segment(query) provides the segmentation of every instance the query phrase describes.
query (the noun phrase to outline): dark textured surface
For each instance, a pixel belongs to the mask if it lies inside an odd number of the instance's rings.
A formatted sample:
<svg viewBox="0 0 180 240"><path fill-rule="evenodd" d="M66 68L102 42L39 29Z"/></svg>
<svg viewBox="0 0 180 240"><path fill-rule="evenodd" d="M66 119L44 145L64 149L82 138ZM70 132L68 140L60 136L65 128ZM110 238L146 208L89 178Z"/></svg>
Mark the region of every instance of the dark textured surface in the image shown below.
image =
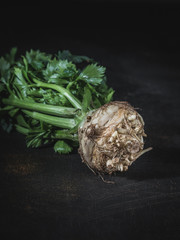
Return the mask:
<svg viewBox="0 0 180 240"><path fill-rule="evenodd" d="M75 152L67 156L55 154L51 148L31 149L26 148L24 137L17 133L7 134L2 131L0 133L1 146L0 175L0 235L5 239L83 239L174 239L180 239L180 163L179 157L180 135L180 113L179 109L180 103L179 93L180 87L180 52L179 46L180 38L177 32L152 32L120 31L120 27L115 29L105 28L86 29L80 28L67 30L62 33L58 28L45 27L39 28L40 23L34 28L14 28L20 22L19 17L14 24L3 29L4 38L0 40L3 47L0 53L5 53L11 47L15 45L19 47L21 53L27 49L34 48L53 53L60 49L68 49L75 54L83 54L94 58L107 67L108 82L116 91L114 99L130 102L133 106L138 108L146 123L145 129L148 136L146 140L146 147L153 146L153 151L147 153L140 158L131 166L127 172L118 174L109 178L115 181L113 185L105 183L91 172L81 161L80 156ZM28 20L28 27L31 26Z"/></svg>

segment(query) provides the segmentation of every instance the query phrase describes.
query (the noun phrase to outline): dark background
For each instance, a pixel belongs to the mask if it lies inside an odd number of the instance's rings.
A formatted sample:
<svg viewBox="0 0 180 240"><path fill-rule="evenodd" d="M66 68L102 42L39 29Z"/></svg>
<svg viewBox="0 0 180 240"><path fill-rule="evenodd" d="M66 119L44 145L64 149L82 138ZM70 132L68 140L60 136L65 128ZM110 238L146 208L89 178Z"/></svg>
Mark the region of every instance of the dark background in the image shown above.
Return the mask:
<svg viewBox="0 0 180 240"><path fill-rule="evenodd" d="M146 123L145 129L148 136L146 140L146 147L152 146L153 150L136 161L127 172L118 174L109 178L116 182L112 185L106 184L96 176L84 165L76 151L72 154L61 156L55 154L51 148L31 149L26 148L24 137L17 133L7 134L0 130L0 150L1 156L0 167L0 233L1 239L71 239L173 239L180 239L180 167L179 156L180 134L180 115L179 111L180 101L179 95L180 85L180 5L175 1L149 1L145 3L141 1L79 1L54 2L49 2L45 5L11 5L0 8L0 56L7 52L11 47L17 46L19 50L19 55L32 48L52 53L66 49L70 50L73 54L86 55L94 58L107 68L108 84L115 89L114 99L130 102L133 106L138 108Z"/></svg>

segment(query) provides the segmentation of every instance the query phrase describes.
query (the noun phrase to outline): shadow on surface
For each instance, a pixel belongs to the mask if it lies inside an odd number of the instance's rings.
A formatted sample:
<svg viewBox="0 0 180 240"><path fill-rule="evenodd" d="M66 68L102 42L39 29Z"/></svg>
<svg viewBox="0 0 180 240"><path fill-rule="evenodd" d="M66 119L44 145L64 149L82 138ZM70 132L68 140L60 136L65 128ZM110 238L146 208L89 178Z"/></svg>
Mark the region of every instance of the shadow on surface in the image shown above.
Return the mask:
<svg viewBox="0 0 180 240"><path fill-rule="evenodd" d="M179 177L180 175L180 162L178 158L179 149L159 149L155 148L146 155L145 155L136 160L128 170L127 172L118 172L111 176L104 176L105 180L112 180L116 182L120 181L120 179L124 178L136 180L141 181L151 179L159 179L175 177Z"/></svg>

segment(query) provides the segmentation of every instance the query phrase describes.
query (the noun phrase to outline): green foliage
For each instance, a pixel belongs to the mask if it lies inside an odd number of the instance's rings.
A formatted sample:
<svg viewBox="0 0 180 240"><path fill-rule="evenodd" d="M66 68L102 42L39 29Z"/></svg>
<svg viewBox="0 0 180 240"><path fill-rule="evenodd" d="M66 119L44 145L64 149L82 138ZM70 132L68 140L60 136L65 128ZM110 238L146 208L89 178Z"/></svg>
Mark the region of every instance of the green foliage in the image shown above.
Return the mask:
<svg viewBox="0 0 180 240"><path fill-rule="evenodd" d="M15 56L17 52L17 48L15 47L11 49L9 55L8 52L5 56L6 60L11 64L14 64L15 62Z"/></svg>
<svg viewBox="0 0 180 240"><path fill-rule="evenodd" d="M43 75L47 82L52 83L58 84L60 85L64 85L69 83L69 81L73 80L73 77L77 74L77 70L75 65L73 63L66 60L60 60L54 59L50 61L49 61L47 65L45 70L43 70Z"/></svg>
<svg viewBox="0 0 180 240"><path fill-rule="evenodd" d="M78 145L78 138L72 134L77 134L78 126L88 111L99 107L107 102L111 101L114 91L113 89L108 87L106 83L105 67L101 66L91 58L83 56L72 55L69 50L59 51L54 55L48 54L39 50L32 50L28 51L17 60L16 57L17 48L12 48L10 53L0 58L0 105L1 125L3 129L9 132L14 128L19 132L26 135L26 142L28 147L38 147L45 144L54 143L54 151L61 153L69 153L74 145ZM50 105L54 107L63 107L64 111L59 118L54 116L55 114L51 110ZM40 105L33 107L38 104L43 104L42 110ZM71 131L69 129L73 122ZM64 141L68 139L68 143ZM57 125L57 118L59 122Z"/></svg>
<svg viewBox="0 0 180 240"><path fill-rule="evenodd" d="M86 67L80 74L78 78L79 79L84 80L84 81L93 85L97 85L102 84L100 83L104 80L103 79L105 72L106 69L104 68L106 67L98 66L96 62L95 64L91 64Z"/></svg>
<svg viewBox="0 0 180 240"><path fill-rule="evenodd" d="M92 99L92 95L90 90L87 86L85 87L84 88L84 94L82 104L82 108L84 112L87 112L89 107L91 104Z"/></svg>
<svg viewBox="0 0 180 240"><path fill-rule="evenodd" d="M40 52L39 50L35 51L31 49L29 52L26 52L25 59L26 59L28 64L35 70L40 70L45 67L45 66L51 57L51 55L49 54L43 53L45 52Z"/></svg>
<svg viewBox="0 0 180 240"><path fill-rule="evenodd" d="M78 63L87 62L89 63L94 61L93 59L86 56L83 56L73 55L69 52L71 51L65 50L61 51L58 51L57 56L58 59L67 60L77 64Z"/></svg>
<svg viewBox="0 0 180 240"><path fill-rule="evenodd" d="M72 151L72 147L71 147L64 141L60 140L56 142L54 146L54 151L59 153L62 154L66 154L71 152Z"/></svg>

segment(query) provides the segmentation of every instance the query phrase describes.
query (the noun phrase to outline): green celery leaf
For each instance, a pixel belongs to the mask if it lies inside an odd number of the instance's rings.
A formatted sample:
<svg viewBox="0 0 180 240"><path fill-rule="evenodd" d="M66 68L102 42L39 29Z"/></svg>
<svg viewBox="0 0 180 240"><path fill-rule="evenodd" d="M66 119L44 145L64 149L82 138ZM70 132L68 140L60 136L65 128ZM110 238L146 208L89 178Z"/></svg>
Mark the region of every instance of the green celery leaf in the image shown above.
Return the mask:
<svg viewBox="0 0 180 240"><path fill-rule="evenodd" d="M72 55L70 51L68 50L64 50L62 51L58 51L57 55L58 59L66 60L70 61L74 63L90 62L93 62L93 59L86 56Z"/></svg>
<svg viewBox="0 0 180 240"><path fill-rule="evenodd" d="M115 91L111 88L110 88L106 97L105 98L105 102L107 103L111 101L114 93Z"/></svg>
<svg viewBox="0 0 180 240"><path fill-rule="evenodd" d="M22 57L25 68L26 75L27 75L28 67L28 63L25 57L23 55Z"/></svg>
<svg viewBox="0 0 180 240"><path fill-rule="evenodd" d="M1 76L5 76L3 75L5 74L8 69L9 71L10 65L10 63L3 57L1 57L0 60L0 72Z"/></svg>
<svg viewBox="0 0 180 240"><path fill-rule="evenodd" d="M98 98L96 96L93 101L93 105L92 103L94 109L96 109L102 106L102 105Z"/></svg>
<svg viewBox="0 0 180 240"><path fill-rule="evenodd" d="M1 86L1 90L0 92L4 91L6 88L4 88L5 85L7 87L9 85L9 81L11 74L11 70L10 66L11 67L9 62L3 57L1 57L0 60L0 76Z"/></svg>
<svg viewBox="0 0 180 240"><path fill-rule="evenodd" d="M12 131L13 127L12 119L7 119L7 120L3 118L0 119L0 124L3 130L9 133L10 132Z"/></svg>
<svg viewBox="0 0 180 240"><path fill-rule="evenodd" d="M25 56L28 64L32 66L35 70L41 70L47 63L51 58L51 55L49 54L43 53L45 52L39 52L41 51L37 50L36 51L31 49L28 53L27 51Z"/></svg>
<svg viewBox="0 0 180 240"><path fill-rule="evenodd" d="M22 73L22 70L19 68L15 67L14 69L14 73L20 81L24 83L26 86L26 83Z"/></svg>
<svg viewBox="0 0 180 240"><path fill-rule="evenodd" d="M28 89L29 89L26 81L24 77L21 69L16 67L14 69L14 73L16 77L14 79L14 84L13 86L15 90L16 88L16 93L18 88L19 98L20 96L26 98L27 96Z"/></svg>
<svg viewBox="0 0 180 240"><path fill-rule="evenodd" d="M40 132L39 134L35 133L37 134L31 134L27 135L26 139L26 143L27 147L29 147L36 148L41 146L42 144L42 139L44 132Z"/></svg>
<svg viewBox="0 0 180 240"><path fill-rule="evenodd" d="M91 103L92 97L90 89L86 86L85 88L84 86L84 93L83 97L82 108L84 112L87 112L88 108L89 108Z"/></svg>
<svg viewBox="0 0 180 240"><path fill-rule="evenodd" d="M26 137L26 143L27 147L31 147L36 148L42 146L44 144L46 144L52 142L52 139L50 139L50 129L46 130L48 131L42 129L36 128L38 129L34 128L36 129L32 128L34 129L29 129L28 134Z"/></svg>
<svg viewBox="0 0 180 240"><path fill-rule="evenodd" d="M103 80L103 79L105 72L106 68L101 66L98 66L96 62L95 64L91 64L86 67L80 74L78 77L78 79L84 80L85 82L95 85L100 85Z"/></svg>
<svg viewBox="0 0 180 240"><path fill-rule="evenodd" d="M72 147L71 147L65 142L61 140L60 140L56 142L54 146L54 151L59 153L62 154L66 154L71 152L72 151Z"/></svg>
<svg viewBox="0 0 180 240"><path fill-rule="evenodd" d="M48 82L50 83L61 84L61 85L66 84L68 83L67 79L72 78L77 74L77 70L75 65L73 63L66 60L58 60L54 58L54 59L50 61L47 65L45 70L43 70L43 75Z"/></svg>
<svg viewBox="0 0 180 240"><path fill-rule="evenodd" d="M11 64L11 65L15 63L15 56L17 52L17 48L15 47L13 47L10 51L10 53L5 55L6 60Z"/></svg>
<svg viewBox="0 0 180 240"><path fill-rule="evenodd" d="M38 102L54 105L59 106L71 106L71 105L66 97L65 98L62 94L58 93L57 92L50 89L49 89L45 91L44 92L41 88L41 91L39 93L39 98L36 99L37 103ZM37 95L34 95L38 97L38 92L34 93ZM41 94L43 95L40 95Z"/></svg>

